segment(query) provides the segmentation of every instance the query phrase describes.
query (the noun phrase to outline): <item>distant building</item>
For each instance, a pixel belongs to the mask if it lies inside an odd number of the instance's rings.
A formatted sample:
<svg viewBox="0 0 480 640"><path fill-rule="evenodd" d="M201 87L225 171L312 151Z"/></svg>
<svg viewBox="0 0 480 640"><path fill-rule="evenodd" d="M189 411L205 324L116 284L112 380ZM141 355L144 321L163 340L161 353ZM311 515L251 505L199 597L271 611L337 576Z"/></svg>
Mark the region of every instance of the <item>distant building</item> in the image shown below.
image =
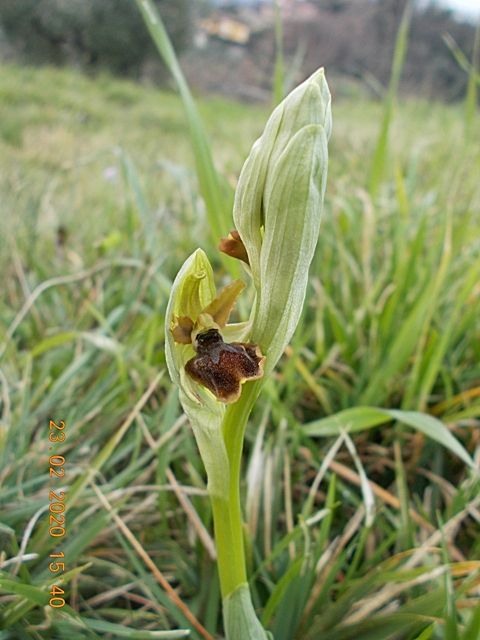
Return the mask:
<svg viewBox="0 0 480 640"><path fill-rule="evenodd" d="M199 26L204 32L210 36L215 36L220 39L225 41L243 45L249 41L250 35L250 28L245 24L226 15L218 14L200 21Z"/></svg>

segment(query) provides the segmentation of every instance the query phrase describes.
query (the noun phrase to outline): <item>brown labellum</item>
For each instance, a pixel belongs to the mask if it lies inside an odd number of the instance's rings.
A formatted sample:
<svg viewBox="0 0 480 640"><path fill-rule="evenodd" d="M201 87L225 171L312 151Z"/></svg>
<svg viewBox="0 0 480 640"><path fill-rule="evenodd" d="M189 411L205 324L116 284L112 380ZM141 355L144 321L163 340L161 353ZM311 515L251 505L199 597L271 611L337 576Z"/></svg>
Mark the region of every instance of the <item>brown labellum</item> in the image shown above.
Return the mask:
<svg viewBox="0 0 480 640"><path fill-rule="evenodd" d="M256 344L235 342L231 343L225 343L218 329L210 329L196 336L195 345L197 355L186 363L185 370L193 380L209 389L220 401L227 403L235 402L239 398L241 391L241 384L246 381L260 378L263 374L263 366L265 358Z"/></svg>

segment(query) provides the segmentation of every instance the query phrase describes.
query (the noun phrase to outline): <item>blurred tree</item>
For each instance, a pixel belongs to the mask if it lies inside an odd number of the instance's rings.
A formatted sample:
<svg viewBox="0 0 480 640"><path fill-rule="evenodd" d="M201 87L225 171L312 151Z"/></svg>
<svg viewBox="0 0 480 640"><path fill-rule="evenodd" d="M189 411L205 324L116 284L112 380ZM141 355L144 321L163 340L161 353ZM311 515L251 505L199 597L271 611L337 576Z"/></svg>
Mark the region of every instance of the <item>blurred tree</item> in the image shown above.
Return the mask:
<svg viewBox="0 0 480 640"><path fill-rule="evenodd" d="M411 37L404 72L404 84L408 90L414 89L416 85L421 84L426 95L442 96L448 100L462 99L466 93L467 75L460 67L443 39L446 34L450 35L460 46L469 59L472 57L475 33L475 27L473 23L463 22L455 20L450 10L432 4L417 12L411 26Z"/></svg>
<svg viewBox="0 0 480 640"><path fill-rule="evenodd" d="M313 3L319 6L319 8L324 9L330 12L339 12L343 11L348 8L349 2L348 0L313 0Z"/></svg>
<svg viewBox="0 0 480 640"><path fill-rule="evenodd" d="M74 64L83 68L106 68L116 73L137 75L146 61L155 56L151 40L136 6L131 0L0 0L0 25L3 29L9 44L21 58L34 63ZM183 49L188 43L192 20L192 10L190 0L155 0L177 51Z"/></svg>
<svg viewBox="0 0 480 640"><path fill-rule="evenodd" d="M303 44L305 51L302 74L306 76L318 67L320 60L328 69L346 77L356 78L379 91L388 85L396 35L407 0L311 0L317 8L317 17L292 17L284 26L286 60L294 58L299 42ZM472 55L475 32L475 25L467 21L462 21L447 9L435 4L423 2L413 2L413 12L406 60L402 76L401 89L409 93L450 100L460 99L466 92L467 75L459 66L444 41L445 34L449 34L460 46L469 59ZM262 33L263 39L273 41L273 30L270 34Z"/></svg>

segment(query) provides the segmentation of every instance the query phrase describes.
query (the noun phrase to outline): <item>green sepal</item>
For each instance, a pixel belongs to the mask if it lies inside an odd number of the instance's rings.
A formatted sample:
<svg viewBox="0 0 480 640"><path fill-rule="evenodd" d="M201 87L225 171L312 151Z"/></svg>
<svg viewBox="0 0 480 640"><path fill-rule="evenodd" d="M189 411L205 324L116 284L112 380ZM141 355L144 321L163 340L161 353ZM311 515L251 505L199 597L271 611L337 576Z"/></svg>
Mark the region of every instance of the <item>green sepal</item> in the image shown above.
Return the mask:
<svg viewBox="0 0 480 640"><path fill-rule="evenodd" d="M214 300L216 294L212 266L203 250L197 249L184 263L177 275L172 286L166 312L165 323L165 350L167 367L172 381L182 387L180 374L187 360L193 356L194 352L192 346L175 343L171 330L175 318L182 317L189 317L194 323L202 311L206 307Z"/></svg>

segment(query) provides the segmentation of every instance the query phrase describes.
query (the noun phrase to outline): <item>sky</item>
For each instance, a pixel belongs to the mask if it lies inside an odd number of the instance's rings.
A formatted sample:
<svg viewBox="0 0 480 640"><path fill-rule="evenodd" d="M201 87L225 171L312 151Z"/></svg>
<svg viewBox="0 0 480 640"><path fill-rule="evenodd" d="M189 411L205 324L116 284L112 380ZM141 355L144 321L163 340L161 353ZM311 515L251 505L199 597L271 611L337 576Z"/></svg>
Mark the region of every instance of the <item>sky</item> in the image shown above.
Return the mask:
<svg viewBox="0 0 480 640"><path fill-rule="evenodd" d="M480 0L441 0L441 3L461 12L465 13L471 16L480 16Z"/></svg>
<svg viewBox="0 0 480 640"><path fill-rule="evenodd" d="M436 2L452 9L472 18L478 18L480 15L480 0L436 0ZM250 4L255 2L255 0L237 0L238 3L242 2L246 4ZM227 3L227 0L216 0L216 4L222 5ZM424 0L425 4L431 0ZM264 0L267 1L274 1L272 0Z"/></svg>

